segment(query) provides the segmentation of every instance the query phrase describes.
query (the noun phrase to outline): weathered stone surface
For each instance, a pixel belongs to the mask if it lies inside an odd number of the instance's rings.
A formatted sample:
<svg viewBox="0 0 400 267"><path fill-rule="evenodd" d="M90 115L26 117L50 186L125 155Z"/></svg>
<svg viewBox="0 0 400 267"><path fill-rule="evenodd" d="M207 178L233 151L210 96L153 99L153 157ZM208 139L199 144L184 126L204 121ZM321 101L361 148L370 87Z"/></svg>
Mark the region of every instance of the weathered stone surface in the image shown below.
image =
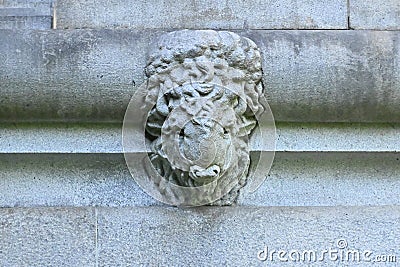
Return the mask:
<svg viewBox="0 0 400 267"><path fill-rule="evenodd" d="M2 0L0 3L0 29L50 29L52 25L52 17L53 13L51 0L32 0L16 1Z"/></svg>
<svg viewBox="0 0 400 267"><path fill-rule="evenodd" d="M350 0L350 27L354 29L366 29L389 30L400 30L400 1L396 0L387 0L383 1L369 0Z"/></svg>
<svg viewBox="0 0 400 267"><path fill-rule="evenodd" d="M366 262L365 259L375 260L377 256L396 256L389 259L393 262L399 258L400 210L398 206L374 206L370 207L237 207L214 208L210 207L186 209L159 207L125 208L97 208L97 212L92 208L0 208L0 263L4 266L52 266L56 265L83 266L115 266L124 265L141 266L145 265L158 266L204 266L227 266L236 265L259 266L269 265L278 266L292 262L288 255L284 256L289 262L280 261L277 253L263 261L258 259L265 255L259 253L267 247L269 252L280 250L298 253L299 263L335 266L339 263L354 266L370 266L377 262ZM324 250L336 251L336 259L327 254L321 259ZM359 262L354 261L354 253L361 253ZM371 251L368 257L363 256L365 251Z"/></svg>
<svg viewBox="0 0 400 267"><path fill-rule="evenodd" d="M113 0L87 0L83 1L58 1L57 10L57 24L59 28L126 28L145 29L149 28L178 29L186 28L193 29L274 29L347 29L347 13L346 0L325 0L317 1L313 0L299 1L293 0L277 1L242 1L238 0L230 1L213 1L207 0L191 2L181 0L175 1Z"/></svg>
<svg viewBox="0 0 400 267"><path fill-rule="evenodd" d="M400 186L399 153L342 153L319 153L281 152L276 154L275 160L270 174L255 193L241 195L239 199L239 205L270 206L325 206L348 205L399 205ZM23 154L2 154L0 158L0 187L3 191L0 195L0 207L64 206L144 206L162 205L140 189L128 171L122 154L77 154L73 155L57 154Z"/></svg>
<svg viewBox="0 0 400 267"><path fill-rule="evenodd" d="M280 31L264 32L253 32L247 35L257 43L263 53L263 60L264 83L271 108L277 121L363 121L400 122L400 50L396 48L400 45L399 32L352 31L308 31L304 32Z"/></svg>
<svg viewBox="0 0 400 267"><path fill-rule="evenodd" d="M362 124L358 123L277 123L277 132L276 151L299 152L393 152L400 152L400 124L374 124L366 123ZM256 150L257 145L253 145L253 150ZM257 136L252 140L257 140Z"/></svg>
<svg viewBox="0 0 400 267"><path fill-rule="evenodd" d="M152 205L158 203L139 188L129 173L122 154L77 154L73 155L63 154L0 154L0 187L2 192L0 196L0 207L9 207L56 206L103 206Z"/></svg>
<svg viewBox="0 0 400 267"><path fill-rule="evenodd" d="M0 60L6 67L0 69L0 119L9 121L32 120L121 121L130 98L138 85L143 82L148 46L162 33L155 31L111 30L37 31L13 31L1 30L0 35L5 44L0 47ZM339 121L400 122L400 63L399 32L347 31L245 31L240 34L251 38L260 47L263 58L264 83L269 101L276 120L281 121Z"/></svg>
<svg viewBox="0 0 400 267"><path fill-rule="evenodd" d="M326 123L322 124L292 123L279 123L277 127L277 153L273 167L267 179L255 193L242 195L238 204L248 205L287 206L350 205L399 205L399 154L400 149L399 124L346 124ZM137 185L129 173L122 155L121 124L27 124L17 125L3 124L0 128L0 159L0 187L4 189L0 197L0 206L5 207L26 206L85 206L89 205L110 206L143 206L160 204L142 191ZM251 150L258 150L257 140Z"/></svg>
<svg viewBox="0 0 400 267"><path fill-rule="evenodd" d="M14 31L2 30L0 35L5 44L0 47L0 61L7 67L0 70L0 117L7 120L64 120L109 121L122 120L127 104L134 91L134 85L140 84L143 80L147 46L153 39L154 33L144 33L124 31L118 32L105 30L97 31Z"/></svg>
<svg viewBox="0 0 400 267"><path fill-rule="evenodd" d="M304 260L297 263L303 265L313 264L321 266L338 266L339 263L354 266L375 266L376 263L366 262L360 256L360 262L352 262L353 255L346 261L347 251L358 251L362 254L366 249L371 251L370 260L379 255L395 255L399 258L400 210L399 206L384 206L382 207L306 207L300 208L268 207L262 208L240 207L182 209L153 207L149 208L100 208L98 223L99 266L123 266L127 265L150 266L282 266L294 264L287 254L292 250L297 250L302 256L304 251L314 250L317 257L315 262L306 255ZM272 260L260 261L256 255L267 246L270 251L286 250L288 262L281 262L276 252ZM320 262L322 250L339 250L338 260L325 254L324 260ZM347 248L339 249L345 246L347 242Z"/></svg>
<svg viewBox="0 0 400 267"><path fill-rule="evenodd" d="M34 16L0 16L0 29L49 29L51 28L51 24L52 18L49 16L44 16L40 17Z"/></svg>
<svg viewBox="0 0 400 267"><path fill-rule="evenodd" d="M9 8L38 8L49 7L53 2L53 0L0 0L0 7Z"/></svg>
<svg viewBox="0 0 400 267"><path fill-rule="evenodd" d="M96 244L96 222L94 208L2 208L0 211L0 266L7 266L96 266L95 254Z"/></svg>
<svg viewBox="0 0 400 267"><path fill-rule="evenodd" d="M123 152L121 136L121 124L92 123L82 124L48 123L39 123L33 124L29 123L9 124L2 123L0 127L0 153L70 153L74 154L81 153L105 153L110 154ZM276 123L277 134L276 151L299 152L307 151L312 152L400 152L400 124L370 124L348 123ZM250 151L261 151L265 150L257 132L250 138Z"/></svg>
<svg viewBox="0 0 400 267"><path fill-rule="evenodd" d="M69 153L73 154L82 153L106 153L110 154L123 152L121 136L121 131L122 125L119 123L78 123L24 123L18 124L2 123L0 126L0 153L34 153L39 154L43 153L54 154L64 153L65 154Z"/></svg>
<svg viewBox="0 0 400 267"><path fill-rule="evenodd" d="M275 161L268 176L264 182L254 193L241 195L238 201L239 205L264 206L336 206L341 205L345 206L360 205L399 205L400 201L398 200L400 184L400 153L327 153L299 152L295 153L277 153Z"/></svg>

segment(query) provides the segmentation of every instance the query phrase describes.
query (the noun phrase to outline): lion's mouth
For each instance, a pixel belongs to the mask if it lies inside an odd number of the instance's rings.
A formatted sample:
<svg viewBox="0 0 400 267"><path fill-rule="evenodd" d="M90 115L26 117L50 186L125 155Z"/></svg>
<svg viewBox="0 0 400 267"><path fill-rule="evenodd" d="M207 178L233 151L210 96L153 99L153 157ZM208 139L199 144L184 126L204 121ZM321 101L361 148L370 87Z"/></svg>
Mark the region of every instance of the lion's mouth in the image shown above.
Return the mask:
<svg viewBox="0 0 400 267"><path fill-rule="evenodd" d="M195 165L190 167L189 176L194 180L197 182L202 183L207 183L219 178L221 170L219 166L214 164L206 168L203 168L199 166Z"/></svg>

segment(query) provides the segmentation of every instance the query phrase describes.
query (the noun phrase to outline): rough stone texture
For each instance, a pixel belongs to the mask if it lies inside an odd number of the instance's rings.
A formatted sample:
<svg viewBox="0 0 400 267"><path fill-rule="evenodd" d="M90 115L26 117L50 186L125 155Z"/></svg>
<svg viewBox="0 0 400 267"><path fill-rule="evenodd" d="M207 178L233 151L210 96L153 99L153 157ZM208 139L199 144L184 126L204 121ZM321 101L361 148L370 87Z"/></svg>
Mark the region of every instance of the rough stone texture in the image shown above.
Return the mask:
<svg viewBox="0 0 400 267"><path fill-rule="evenodd" d="M353 29L366 29L389 30L400 30L400 1L396 0L387 0L383 1L369 0L350 0L350 27Z"/></svg>
<svg viewBox="0 0 400 267"><path fill-rule="evenodd" d="M0 16L0 29L47 29L51 28L51 20L52 20L50 16L37 17L35 16Z"/></svg>
<svg viewBox="0 0 400 267"><path fill-rule="evenodd" d="M122 31L118 32L105 30L93 31L88 30L68 31L15 31L1 30L0 35L5 44L0 47L0 59L7 68L1 68L0 73L0 117L6 120L27 120L35 118L35 120L55 120L113 121L117 120L121 122L127 105L134 91L134 84L138 85L143 81L146 62L146 50L148 45L153 39L154 33L145 33Z"/></svg>
<svg viewBox="0 0 400 267"><path fill-rule="evenodd" d="M280 31L267 32L267 31L244 34L255 41L260 48L264 59L263 63L264 83L271 108L277 121L376 121L385 122L400 121L400 67L399 32L349 31L308 31L304 32Z"/></svg>
<svg viewBox="0 0 400 267"><path fill-rule="evenodd" d="M153 205L159 203L143 192L137 185L129 173L122 154L77 154L73 155L63 154L0 154L0 186L1 190L0 201L0 207L64 206L102 206Z"/></svg>
<svg viewBox="0 0 400 267"><path fill-rule="evenodd" d="M134 84L139 85L143 82L148 46L162 33L154 31L113 30L35 31L13 31L1 30L0 35L5 44L0 47L0 61L7 67L0 69L0 119L4 121L37 120L122 121L127 104L135 89ZM261 48L263 59L264 83L269 101L275 117L279 121L341 121L400 122L400 63L399 32L347 31L245 31L238 33L249 37Z"/></svg>
<svg viewBox="0 0 400 267"><path fill-rule="evenodd" d="M0 7L9 8L39 8L39 9L51 6L53 2L53 0L0 0Z"/></svg>
<svg viewBox="0 0 400 267"><path fill-rule="evenodd" d="M315 250L319 259L323 250L338 249L338 240L343 239L348 243L347 248L340 251L358 250L362 252L367 249L372 251L371 258L380 255L397 255L397 262L399 257L400 209L394 205L383 207L313 207L295 208L271 207L261 208L239 207L183 209L169 208L100 208L98 226L99 266L124 266L132 264L139 266L280 266L291 266L293 262L280 262L275 253L274 260L263 262L257 259L258 252L268 246L269 250L297 250L301 253L305 250ZM338 266L338 264L349 264L353 266L375 266L376 263L361 262L343 261L330 261L326 256L324 261L308 261L297 263L302 265L311 264L318 266Z"/></svg>
<svg viewBox="0 0 400 267"><path fill-rule="evenodd" d="M208 207L185 209L161 207L111 208L71 208L0 208L0 265L5 266L86 266L230 266L236 265L257 266L282 266L293 262L281 262L275 252L273 260L260 261L257 257L258 253L268 247L269 253L273 250L298 251L300 255L307 251L314 251L318 257L315 262L307 257L298 264L315 264L327 266L336 266L340 263L355 266L370 266L377 263L361 262L352 262L353 256L347 262L345 256L348 251L371 251L370 260L379 255L394 256L397 262L399 256L400 210L399 206L374 206L369 207ZM332 260L326 255L323 261L319 261L323 250L337 250L345 254L337 253L339 260ZM348 243L346 248L338 248L344 242Z"/></svg>
<svg viewBox="0 0 400 267"><path fill-rule="evenodd" d="M254 194L242 195L238 207L222 208L180 209L166 207L145 194L130 176L121 153L120 126L127 103L138 85L143 82L149 44L162 35L162 31L113 30L29 31L0 30L0 121L36 121L32 125L0 125L0 226L0 266L122 266L127 265L200 266L291 266L290 262L269 261L261 262L256 257L261 249L312 250L336 249L338 239L348 241L348 249L371 250L374 255L395 255L400 261L400 213L399 124L371 124L301 123L335 121L400 122L400 67L399 32L373 31L255 31L246 29L282 28L321 29L346 28L346 2L350 5L350 27L360 29L399 30L399 2L392 0L382 3L370 1L307 1L254 2L235 1L223 4L208 1L159 3L135 1L130 9L123 0L60 1L60 27L154 28L191 27L242 29L237 32L254 40L262 50L264 77L268 98L278 121L289 121L279 125L276 161L266 181ZM44 0L0 0L0 28L48 28L52 17ZM42 124L37 121L118 122L114 124ZM346 265L347 261L324 261L311 264L329 266ZM375 264L349 262L350 266L367 266ZM251 149L261 149L255 140ZM381 205L368 207L350 205Z"/></svg>
<svg viewBox="0 0 400 267"><path fill-rule="evenodd" d="M400 201L398 200L400 184L400 153L322 153L304 152L302 153L278 153L268 176L261 186L254 193L241 195L239 201L239 205L268 206L326 206L349 205L399 205Z"/></svg>
<svg viewBox="0 0 400 267"><path fill-rule="evenodd" d="M59 1L57 7L57 24L59 28L127 28L144 29L149 28L180 29L184 28L195 29L276 29L347 29L347 8L345 0L325 0L317 1L313 0L299 1L295 0L275 1L242 1L238 0L230 1L216 1L206 0L198 1L170 0L166 1L124 0L87 0L83 1Z"/></svg>
<svg viewBox="0 0 400 267"><path fill-rule="evenodd" d="M0 186L5 189L0 196L0 206L80 206L91 205L110 206L153 205L158 203L139 189L128 171L122 155L121 124L4 124L0 125L0 170ZM400 151L399 124L357 124L327 123L319 124L297 123L277 123L277 151L282 153L277 154L271 175L255 194L246 196L242 202L251 205L321 205L353 205L398 204L398 165L398 155L387 153ZM256 137L251 150L259 150ZM337 166L342 166L344 172L337 170ZM310 154L303 151L314 152Z"/></svg>
<svg viewBox="0 0 400 267"><path fill-rule="evenodd" d="M301 152L307 151L312 152L400 152L400 124L371 124L349 123L277 123L277 139L276 151ZM257 145L253 145L253 150L256 150ZM257 136L254 136L254 143L257 139Z"/></svg>
<svg viewBox="0 0 400 267"><path fill-rule="evenodd" d="M68 123L22 123L18 124L2 123L0 126L0 153L34 153L38 154L43 153L69 153L73 154L80 153L109 153L123 153L121 131L122 133L122 124L118 123L88 123L84 124Z"/></svg>
<svg viewBox="0 0 400 267"><path fill-rule="evenodd" d="M117 153L122 153L121 124L63 124L59 123L11 124L0 124L0 153ZM301 152L306 151L317 152L400 152L400 124L374 124L344 123L276 123L277 130L276 151ZM250 151L267 151L259 139L259 135L256 131L250 140Z"/></svg>
<svg viewBox="0 0 400 267"><path fill-rule="evenodd" d="M77 208L31 208L27 209L13 208L2 208L0 211L0 266L7 266L95 266L96 232L96 222L94 209L90 208L79 209Z"/></svg>
<svg viewBox="0 0 400 267"><path fill-rule="evenodd" d="M50 29L52 24L52 0L26 0L22 1L8 0L2 0L0 3L0 29Z"/></svg>
<svg viewBox="0 0 400 267"><path fill-rule="evenodd" d="M276 154L275 160L270 174L258 190L251 194L246 194L240 197L239 205L280 206L325 206L348 205L399 205L400 186L399 153L297 153L281 152ZM0 199L0 207L64 206L145 206L161 204L142 191L135 182L128 170L122 154L78 154L72 155L60 154L56 155L46 154L7 154L0 156L0 186L1 190Z"/></svg>

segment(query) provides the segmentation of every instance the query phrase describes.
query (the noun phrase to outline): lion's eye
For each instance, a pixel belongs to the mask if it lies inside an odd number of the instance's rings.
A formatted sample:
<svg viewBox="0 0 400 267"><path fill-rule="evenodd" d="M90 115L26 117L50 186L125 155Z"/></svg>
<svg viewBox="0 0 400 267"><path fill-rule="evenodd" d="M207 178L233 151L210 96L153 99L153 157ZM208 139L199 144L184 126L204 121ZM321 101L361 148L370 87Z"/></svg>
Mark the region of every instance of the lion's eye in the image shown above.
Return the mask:
<svg viewBox="0 0 400 267"><path fill-rule="evenodd" d="M185 133L184 135L184 129L181 129L180 133L179 131L179 136L182 137L184 137Z"/></svg>
<svg viewBox="0 0 400 267"><path fill-rule="evenodd" d="M225 135L229 134L229 131L228 130L224 128L224 133Z"/></svg>

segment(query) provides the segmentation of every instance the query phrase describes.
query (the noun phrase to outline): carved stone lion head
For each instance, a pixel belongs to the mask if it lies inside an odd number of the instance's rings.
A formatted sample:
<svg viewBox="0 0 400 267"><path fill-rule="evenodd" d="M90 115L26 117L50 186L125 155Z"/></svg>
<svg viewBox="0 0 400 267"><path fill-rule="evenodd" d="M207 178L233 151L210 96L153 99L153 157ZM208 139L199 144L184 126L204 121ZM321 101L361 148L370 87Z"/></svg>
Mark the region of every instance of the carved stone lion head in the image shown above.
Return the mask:
<svg viewBox="0 0 400 267"><path fill-rule="evenodd" d="M146 124L146 137L150 148L149 157L153 166L164 181L154 181L161 191L173 198L204 197L214 204L224 205L233 203L238 195L239 189L245 185L250 161L248 139L257 123L256 114L264 112L259 100L263 91L261 80L262 75L260 54L256 46L251 40L241 37L234 33L223 31L219 32L206 30L202 31L192 31L184 30L167 34L161 37L151 55L146 70L148 91L144 99L144 105L152 105ZM179 196L168 191L168 182L183 187L200 188L205 185L213 185L206 188L207 193L194 196Z"/></svg>

